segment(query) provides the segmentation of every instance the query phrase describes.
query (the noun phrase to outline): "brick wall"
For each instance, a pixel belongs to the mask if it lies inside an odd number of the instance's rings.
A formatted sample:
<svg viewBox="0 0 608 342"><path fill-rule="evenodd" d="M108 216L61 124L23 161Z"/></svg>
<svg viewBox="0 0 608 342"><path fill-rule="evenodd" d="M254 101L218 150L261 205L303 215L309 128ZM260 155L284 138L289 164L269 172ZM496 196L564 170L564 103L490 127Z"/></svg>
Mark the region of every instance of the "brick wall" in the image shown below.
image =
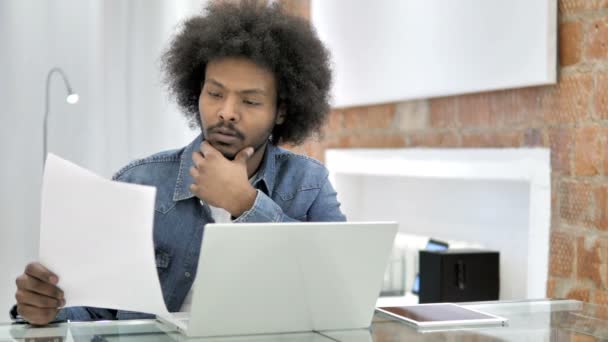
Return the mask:
<svg viewBox="0 0 608 342"><path fill-rule="evenodd" d="M322 160L325 148L375 147L515 147L541 146L551 148L552 184L552 207L548 296L574 298L586 301L608 304L608 0L559 0L559 83L555 86L538 87L388 104L334 110L325 128L323 137L310 140L303 146L294 149ZM291 11L304 17L309 17L309 0L285 0Z"/></svg>

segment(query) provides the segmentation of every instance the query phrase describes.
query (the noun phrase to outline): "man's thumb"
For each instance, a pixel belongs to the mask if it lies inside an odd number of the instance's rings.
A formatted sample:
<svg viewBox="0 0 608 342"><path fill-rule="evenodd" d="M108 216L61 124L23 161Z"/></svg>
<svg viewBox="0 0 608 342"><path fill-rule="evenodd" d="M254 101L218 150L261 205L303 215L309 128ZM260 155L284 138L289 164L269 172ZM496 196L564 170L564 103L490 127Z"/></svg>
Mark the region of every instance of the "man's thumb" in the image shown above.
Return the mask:
<svg viewBox="0 0 608 342"><path fill-rule="evenodd" d="M241 163L245 164L249 158L253 155L254 151L255 150L251 147L247 147L239 152L235 157L234 160Z"/></svg>

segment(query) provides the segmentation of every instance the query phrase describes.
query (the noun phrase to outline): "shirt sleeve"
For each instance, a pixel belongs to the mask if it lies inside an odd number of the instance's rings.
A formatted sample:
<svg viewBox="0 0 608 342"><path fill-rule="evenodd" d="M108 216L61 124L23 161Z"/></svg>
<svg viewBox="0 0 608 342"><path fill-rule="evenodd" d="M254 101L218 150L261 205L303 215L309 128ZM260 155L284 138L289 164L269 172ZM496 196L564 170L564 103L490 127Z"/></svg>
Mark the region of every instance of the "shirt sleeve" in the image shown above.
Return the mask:
<svg viewBox="0 0 608 342"><path fill-rule="evenodd" d="M251 209L247 210L232 222L238 223L273 222L301 222L286 215L280 206L276 203L268 196L258 189L255 201ZM306 221L313 221L325 222L334 221L346 221L346 218L340 210L340 204L337 199L337 195L328 179L326 179L317 196L308 211Z"/></svg>
<svg viewBox="0 0 608 342"><path fill-rule="evenodd" d="M116 310L111 310L98 308L76 307L71 307L60 309L57 315L49 324L59 323L68 321L83 321L106 320L116 320ZM29 323L17 313L17 307L15 304L10 311L10 316L14 323Z"/></svg>
<svg viewBox="0 0 608 342"><path fill-rule="evenodd" d="M109 320L117 320L117 310L105 309L101 308L83 307L70 307L61 309L53 322L76 321L86 321Z"/></svg>

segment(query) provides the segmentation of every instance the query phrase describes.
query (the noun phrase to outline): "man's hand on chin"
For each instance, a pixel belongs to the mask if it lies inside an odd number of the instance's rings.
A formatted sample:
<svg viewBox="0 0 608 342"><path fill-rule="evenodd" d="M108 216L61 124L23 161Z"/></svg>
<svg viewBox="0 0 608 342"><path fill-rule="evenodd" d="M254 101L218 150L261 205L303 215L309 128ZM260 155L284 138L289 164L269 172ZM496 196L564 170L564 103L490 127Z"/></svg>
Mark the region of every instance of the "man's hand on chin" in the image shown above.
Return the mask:
<svg viewBox="0 0 608 342"><path fill-rule="evenodd" d="M247 161L252 156L254 151L252 147L247 147L238 152L232 161L227 159L216 149L205 140L201 145L200 151L194 152L192 155L194 165L189 171L194 181L190 186L190 191L199 198L204 201L213 206L225 209L234 217L238 217L253 206L257 193L248 180L247 167Z"/></svg>

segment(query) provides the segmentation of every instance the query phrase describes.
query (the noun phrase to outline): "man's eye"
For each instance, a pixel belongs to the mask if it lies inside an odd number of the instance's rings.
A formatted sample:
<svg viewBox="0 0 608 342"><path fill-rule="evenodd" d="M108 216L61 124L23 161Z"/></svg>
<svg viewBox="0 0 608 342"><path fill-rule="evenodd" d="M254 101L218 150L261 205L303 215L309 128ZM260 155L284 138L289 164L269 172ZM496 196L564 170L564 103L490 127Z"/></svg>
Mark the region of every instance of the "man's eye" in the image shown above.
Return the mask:
<svg viewBox="0 0 608 342"><path fill-rule="evenodd" d="M208 94L213 97L220 98L221 96L221 94L219 93L208 91Z"/></svg>
<svg viewBox="0 0 608 342"><path fill-rule="evenodd" d="M257 106L261 104L258 102L247 100L243 100L244 103L248 105Z"/></svg>

